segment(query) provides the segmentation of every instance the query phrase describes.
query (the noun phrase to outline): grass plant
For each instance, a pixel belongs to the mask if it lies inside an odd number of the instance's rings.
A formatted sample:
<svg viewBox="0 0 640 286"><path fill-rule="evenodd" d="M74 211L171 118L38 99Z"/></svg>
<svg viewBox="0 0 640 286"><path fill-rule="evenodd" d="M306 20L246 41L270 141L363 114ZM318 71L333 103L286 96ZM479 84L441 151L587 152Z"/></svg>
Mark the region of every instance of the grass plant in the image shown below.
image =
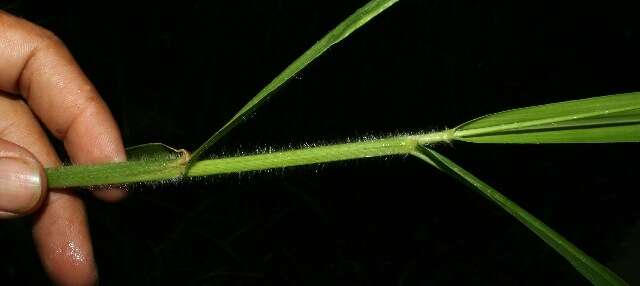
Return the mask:
<svg viewBox="0 0 640 286"><path fill-rule="evenodd" d="M400 155L412 155L426 161L437 169L461 181L499 206L522 223L561 255L578 271L594 285L626 285L625 281L603 265L597 262L538 219L455 163L433 149L437 143L461 141L476 143L520 144L575 143L607 143L640 141L640 92L610 95L516 109L488 115L469 121L451 129L433 132L401 135L382 138L370 138L339 144L316 146L306 146L301 148L230 157L206 158L206 153L211 147L262 105L282 86L331 47L341 41L383 11L395 4L399 0L373 0L359 9L321 39L291 64L244 106L203 144L191 154L183 150L177 150L161 144L153 143L127 149L129 162L98 165L65 166L47 169L49 187L87 187L103 185L164 181L179 181L187 178L279 168L373 157Z"/></svg>

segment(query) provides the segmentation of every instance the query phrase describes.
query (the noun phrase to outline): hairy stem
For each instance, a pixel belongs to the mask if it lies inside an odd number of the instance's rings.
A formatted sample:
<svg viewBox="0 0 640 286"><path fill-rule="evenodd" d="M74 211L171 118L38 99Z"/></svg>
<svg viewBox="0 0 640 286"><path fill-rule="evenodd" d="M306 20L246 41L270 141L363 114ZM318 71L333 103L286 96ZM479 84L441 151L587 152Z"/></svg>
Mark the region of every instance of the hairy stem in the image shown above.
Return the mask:
<svg viewBox="0 0 640 286"><path fill-rule="evenodd" d="M203 160L194 163L185 175L186 161L182 158L167 160L145 160L97 165L84 165L66 166L46 169L49 188L78 187L158 181L178 180L184 177L194 177L262 170L363 158L405 154L409 154L414 151L416 146L452 140L452 130L445 131L424 134L390 137L379 139L369 139L356 142L305 148L259 154Z"/></svg>

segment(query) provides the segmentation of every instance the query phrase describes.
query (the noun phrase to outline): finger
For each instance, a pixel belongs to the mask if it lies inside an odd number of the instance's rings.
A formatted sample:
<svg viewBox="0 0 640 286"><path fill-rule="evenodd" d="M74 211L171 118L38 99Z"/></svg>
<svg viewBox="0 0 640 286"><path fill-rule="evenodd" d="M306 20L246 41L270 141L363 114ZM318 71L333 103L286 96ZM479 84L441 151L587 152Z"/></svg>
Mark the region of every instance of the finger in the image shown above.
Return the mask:
<svg viewBox="0 0 640 286"><path fill-rule="evenodd" d="M83 202L66 190L51 190L36 214L33 232L36 247L42 259L45 270L56 284L65 285L89 285L94 283L97 277L90 237ZM19 98L8 96L0 92L0 138L4 141L9 141L24 148L28 148L43 166L48 167L59 165L59 160L47 137L27 105Z"/></svg>
<svg viewBox="0 0 640 286"><path fill-rule="evenodd" d="M33 231L34 240L45 269L56 285L93 285L97 280L97 269L95 264L89 231L83 202L67 190L55 190L50 192L40 211L37 213Z"/></svg>
<svg viewBox="0 0 640 286"><path fill-rule="evenodd" d="M51 33L31 23L4 13L0 13L0 60L3 64L0 70L0 90L21 94L38 117L56 137L64 141L65 148L74 164L86 164L127 160L118 127L108 108L93 86L78 66L62 42ZM107 192L95 192L99 197L111 201L120 199L126 194L121 189Z"/></svg>
<svg viewBox="0 0 640 286"><path fill-rule="evenodd" d="M46 179L44 171L39 162L29 151L11 142L0 139L0 218L12 218L28 214L34 211L39 206L46 191Z"/></svg>

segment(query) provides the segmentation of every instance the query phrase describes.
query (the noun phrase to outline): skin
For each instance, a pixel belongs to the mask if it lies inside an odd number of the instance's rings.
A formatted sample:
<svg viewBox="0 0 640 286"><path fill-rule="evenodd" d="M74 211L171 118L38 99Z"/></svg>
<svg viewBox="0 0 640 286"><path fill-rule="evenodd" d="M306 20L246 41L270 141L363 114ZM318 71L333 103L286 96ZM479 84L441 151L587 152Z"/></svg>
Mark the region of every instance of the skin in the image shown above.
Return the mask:
<svg viewBox="0 0 640 286"><path fill-rule="evenodd" d="M59 165L60 161L45 133L43 128L47 129L58 139L63 141L66 151L74 164L86 164L126 160L120 132L108 108L94 87L81 70L62 42L50 32L25 20L0 11L0 90L0 155L19 158L37 167L44 177L43 168ZM45 178L41 196L34 207L18 211L15 216L33 214L33 237L44 267L54 283L61 285L92 285L98 280L83 202L68 189L47 189ZM124 191L118 189L94 193L105 201L116 201L124 197Z"/></svg>

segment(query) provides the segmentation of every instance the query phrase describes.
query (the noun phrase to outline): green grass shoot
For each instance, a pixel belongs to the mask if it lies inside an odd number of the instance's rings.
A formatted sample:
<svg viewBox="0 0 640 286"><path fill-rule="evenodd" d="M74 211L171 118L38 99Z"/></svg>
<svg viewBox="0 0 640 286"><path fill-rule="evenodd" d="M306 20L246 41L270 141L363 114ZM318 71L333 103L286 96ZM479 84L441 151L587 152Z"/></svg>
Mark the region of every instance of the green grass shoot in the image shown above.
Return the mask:
<svg viewBox="0 0 640 286"><path fill-rule="evenodd" d="M88 166L84 165L53 168L47 170L49 187L78 187L111 184L132 183L150 181L177 180L182 174L187 177L204 176L238 172L243 172L372 157L402 154L409 154L413 150L402 146L424 145L442 142L461 141L484 143L575 143L640 142L640 92L584 99L523 108L487 115L463 124L453 129L428 133L362 140L358 142L304 148L226 158L218 158L196 161L187 171L188 154L161 144L148 144L127 149L131 160L127 162Z"/></svg>
<svg viewBox="0 0 640 286"><path fill-rule="evenodd" d="M160 181L182 180L186 178L270 169L373 157L407 154L416 156L476 189L521 222L566 259L587 279L595 285L627 285L624 281L606 267L593 259L536 218L458 165L428 147L440 142L464 141L474 143L597 143L640 142L640 92L604 96L523 108L488 115L462 124L455 128L441 131L363 140L355 142L278 151L266 153L201 160L202 155L219 140L256 110L285 83L332 46L344 39L357 29L399 0L372 0L337 26L290 65L263 89L190 156L186 151L176 149L157 143L127 149L130 162L95 165L66 166L46 169L49 188L78 187Z"/></svg>

